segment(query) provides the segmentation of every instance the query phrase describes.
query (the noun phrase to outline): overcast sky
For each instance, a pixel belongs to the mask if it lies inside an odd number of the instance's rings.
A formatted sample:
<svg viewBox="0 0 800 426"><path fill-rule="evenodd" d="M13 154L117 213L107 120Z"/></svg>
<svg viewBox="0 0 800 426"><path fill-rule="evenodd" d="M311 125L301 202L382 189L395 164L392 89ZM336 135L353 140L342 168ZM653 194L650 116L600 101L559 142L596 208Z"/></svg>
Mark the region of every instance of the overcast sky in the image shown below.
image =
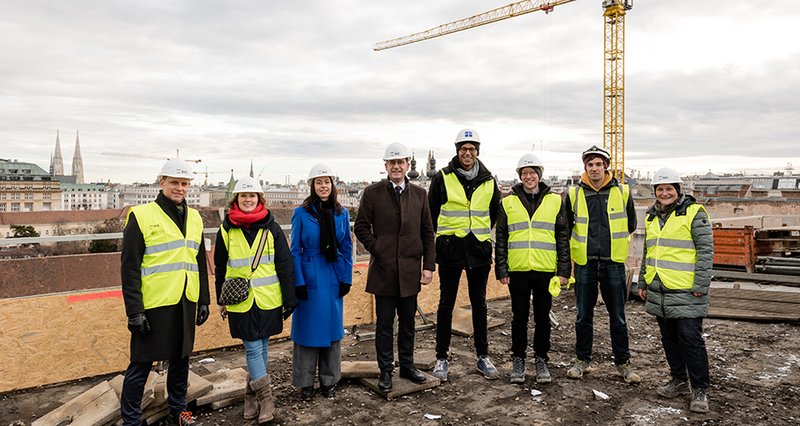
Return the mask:
<svg viewBox="0 0 800 426"><path fill-rule="evenodd" d="M104 151L170 157L178 148L182 158L203 159L197 169L210 171L209 181L227 181L232 168L237 176L247 174L252 158L256 174L272 182L304 179L313 163L327 161L345 180L380 178L384 147L400 140L415 151L421 166L430 148L434 150L440 168L454 155L453 141L460 128L473 127L483 139L480 158L500 179L513 178L517 159L532 148L543 158L546 175L566 175L581 169L580 152L594 144L602 145L603 25L601 0L576 0L547 15L537 12L439 38L380 52L372 51L373 44L502 6L509 1L420 0L240 1L3 0L0 5L0 157L35 162L47 170L59 128L66 171L70 168L77 130L80 134L86 181L152 181L162 161L101 155ZM646 173L670 165L682 173L731 172L771 173L792 163L800 170L800 8L796 0L741 2L721 0L636 0L626 19L626 167Z"/></svg>

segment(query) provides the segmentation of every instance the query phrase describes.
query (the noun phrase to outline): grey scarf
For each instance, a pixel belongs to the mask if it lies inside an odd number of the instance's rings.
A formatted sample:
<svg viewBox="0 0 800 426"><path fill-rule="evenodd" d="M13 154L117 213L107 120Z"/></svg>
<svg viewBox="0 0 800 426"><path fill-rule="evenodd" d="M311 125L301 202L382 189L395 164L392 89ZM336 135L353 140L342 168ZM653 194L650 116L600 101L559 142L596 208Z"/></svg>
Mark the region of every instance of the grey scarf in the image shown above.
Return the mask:
<svg viewBox="0 0 800 426"><path fill-rule="evenodd" d="M456 168L456 172L463 177L468 181L470 181L476 177L479 171L479 164L476 162L470 171L466 170L462 168Z"/></svg>

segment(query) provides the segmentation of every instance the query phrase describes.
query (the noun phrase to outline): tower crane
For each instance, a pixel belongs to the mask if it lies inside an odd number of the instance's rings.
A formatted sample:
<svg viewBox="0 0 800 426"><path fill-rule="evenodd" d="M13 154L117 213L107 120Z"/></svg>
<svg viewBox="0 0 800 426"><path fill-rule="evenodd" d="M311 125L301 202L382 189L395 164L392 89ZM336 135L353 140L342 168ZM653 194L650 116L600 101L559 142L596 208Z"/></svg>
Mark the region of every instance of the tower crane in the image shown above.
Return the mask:
<svg viewBox="0 0 800 426"><path fill-rule="evenodd" d="M624 34L626 11L632 8L634 0L604 0L602 4L604 21L604 74L603 145L611 154L610 171L620 182L624 182ZM550 12L557 6L576 1L572 0L523 0L468 17L440 25L427 30L401 37L376 43L372 50L380 51L442 36L537 11Z"/></svg>
<svg viewBox="0 0 800 426"><path fill-rule="evenodd" d="M147 159L170 160L175 158L179 158L179 150L176 150L176 156L164 156L145 154L130 153L120 152L110 152L106 151L101 153L101 155L134 158ZM203 161L200 159L183 159L188 162L199 163Z"/></svg>

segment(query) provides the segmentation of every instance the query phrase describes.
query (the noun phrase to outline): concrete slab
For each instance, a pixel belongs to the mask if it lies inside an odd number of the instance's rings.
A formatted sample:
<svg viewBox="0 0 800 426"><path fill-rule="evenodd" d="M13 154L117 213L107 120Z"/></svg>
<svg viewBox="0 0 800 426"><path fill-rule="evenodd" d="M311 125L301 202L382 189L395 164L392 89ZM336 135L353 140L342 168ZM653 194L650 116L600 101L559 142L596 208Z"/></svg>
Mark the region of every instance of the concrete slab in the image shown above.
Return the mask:
<svg viewBox="0 0 800 426"><path fill-rule="evenodd" d="M471 337L474 335L474 331L472 323L472 311L469 309L455 308L453 312L452 325L452 332L455 334L466 337ZM503 325L506 321L502 319L494 318L489 316L487 319L487 327L490 329Z"/></svg>
<svg viewBox="0 0 800 426"><path fill-rule="evenodd" d="M232 398L236 396L244 393L248 372L242 368L237 368L233 369L221 369L216 372L202 377L212 384L213 388L208 392L197 398L197 405L202 406L213 402Z"/></svg>
<svg viewBox="0 0 800 426"><path fill-rule="evenodd" d="M430 350L414 350L414 366L419 369L424 370L428 370L432 369L435 365L436 359L435 352ZM394 365L399 367L399 361L397 352L395 350L394 357Z"/></svg>
<svg viewBox="0 0 800 426"><path fill-rule="evenodd" d="M433 376L424 372L420 372L428 379L425 383L420 384L416 384L408 380L400 378L395 374L393 378L393 388L388 392L381 391L378 387L378 378L361 378L360 382L380 395L388 400L390 400L405 395L418 392L437 387L440 385L440 381Z"/></svg>
<svg viewBox="0 0 800 426"><path fill-rule="evenodd" d="M341 377L349 379L362 378L377 378L381 373L376 361L341 361Z"/></svg>
<svg viewBox="0 0 800 426"><path fill-rule="evenodd" d="M103 425L114 421L119 415L119 401L114 391L106 380L104 381L31 423L31 426L45 426L67 424L75 426L86 426Z"/></svg>

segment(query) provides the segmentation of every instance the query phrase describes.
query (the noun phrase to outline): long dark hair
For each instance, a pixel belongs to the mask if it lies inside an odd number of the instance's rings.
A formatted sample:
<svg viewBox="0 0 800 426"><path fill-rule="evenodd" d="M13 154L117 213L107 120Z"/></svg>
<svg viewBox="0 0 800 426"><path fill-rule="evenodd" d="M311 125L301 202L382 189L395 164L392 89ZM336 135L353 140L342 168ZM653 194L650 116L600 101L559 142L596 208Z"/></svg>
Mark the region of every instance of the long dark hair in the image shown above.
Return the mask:
<svg viewBox="0 0 800 426"><path fill-rule="evenodd" d="M316 193L314 187L315 178L310 180L310 195L304 200L302 205L308 212L313 213L312 205L316 205L320 209L323 203L320 197ZM334 211L337 215L341 213L342 207L337 198L337 189L333 177L330 177L331 181L331 193L326 204L334 206Z"/></svg>

